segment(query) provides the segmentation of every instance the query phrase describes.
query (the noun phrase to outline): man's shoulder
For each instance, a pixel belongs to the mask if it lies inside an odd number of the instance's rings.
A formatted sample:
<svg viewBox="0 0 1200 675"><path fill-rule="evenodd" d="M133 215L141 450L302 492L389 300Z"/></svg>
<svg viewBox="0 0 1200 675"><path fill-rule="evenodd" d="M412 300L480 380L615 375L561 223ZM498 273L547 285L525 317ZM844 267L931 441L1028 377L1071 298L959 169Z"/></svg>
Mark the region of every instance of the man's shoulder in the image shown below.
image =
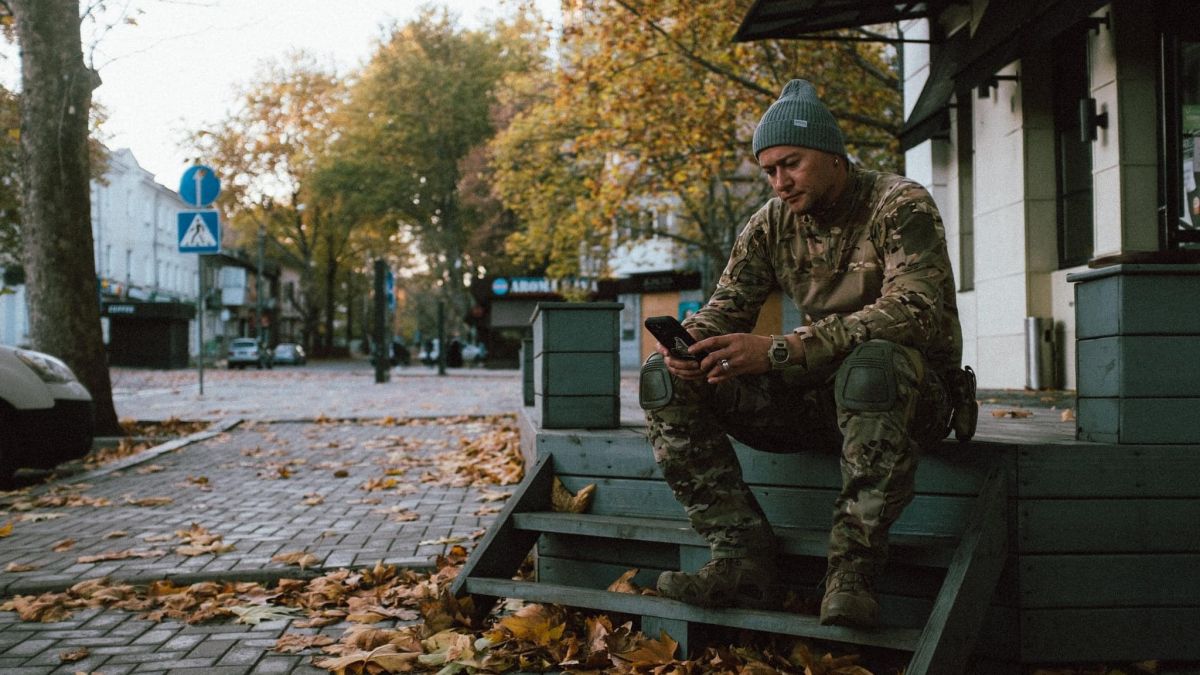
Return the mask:
<svg viewBox="0 0 1200 675"><path fill-rule="evenodd" d="M906 176L888 172L864 170L864 181L873 210L880 215L888 215L907 205L920 204L919 211L934 207L932 197L927 189L920 183Z"/></svg>

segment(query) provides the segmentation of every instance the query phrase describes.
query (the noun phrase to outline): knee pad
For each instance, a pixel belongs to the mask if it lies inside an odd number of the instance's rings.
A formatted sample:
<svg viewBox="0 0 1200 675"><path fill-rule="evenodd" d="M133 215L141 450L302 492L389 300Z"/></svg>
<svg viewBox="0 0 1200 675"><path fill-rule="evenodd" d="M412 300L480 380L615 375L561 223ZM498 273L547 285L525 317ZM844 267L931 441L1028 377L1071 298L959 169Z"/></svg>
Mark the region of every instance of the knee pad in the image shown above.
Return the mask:
<svg viewBox="0 0 1200 675"><path fill-rule="evenodd" d="M650 411L657 410L666 406L672 400L674 392L672 380L663 356L656 352L651 354L642 367L640 372L639 393L639 403L641 408Z"/></svg>
<svg viewBox="0 0 1200 675"><path fill-rule="evenodd" d="M838 369L835 380L835 398L838 408L855 412L882 412L894 409L898 400L898 388L895 364L898 348L896 344L882 340L871 340L857 347Z"/></svg>

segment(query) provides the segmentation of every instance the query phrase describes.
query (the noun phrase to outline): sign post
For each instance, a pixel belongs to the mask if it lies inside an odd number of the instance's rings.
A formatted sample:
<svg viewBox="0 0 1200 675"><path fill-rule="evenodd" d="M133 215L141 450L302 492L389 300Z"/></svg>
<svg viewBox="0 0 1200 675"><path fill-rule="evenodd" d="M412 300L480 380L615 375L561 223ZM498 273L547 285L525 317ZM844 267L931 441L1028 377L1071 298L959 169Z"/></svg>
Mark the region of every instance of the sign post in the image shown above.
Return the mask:
<svg viewBox="0 0 1200 675"><path fill-rule="evenodd" d="M200 397L204 395L204 364L205 350L203 326L207 292L205 281L205 254L219 253L221 238L219 212L214 209L207 209L220 193L220 182L213 170L207 166L195 165L186 170L181 179L179 193L182 200L198 209L194 211L180 211L177 220L179 253L199 253L198 262L197 329L198 349L197 365Z"/></svg>

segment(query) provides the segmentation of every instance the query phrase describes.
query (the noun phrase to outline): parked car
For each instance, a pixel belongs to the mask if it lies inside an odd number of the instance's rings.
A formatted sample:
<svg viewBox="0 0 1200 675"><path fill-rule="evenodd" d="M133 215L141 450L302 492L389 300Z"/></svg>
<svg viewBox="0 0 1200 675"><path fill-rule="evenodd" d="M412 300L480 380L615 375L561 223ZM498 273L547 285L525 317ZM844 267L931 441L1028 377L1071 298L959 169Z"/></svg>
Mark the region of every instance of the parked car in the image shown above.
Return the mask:
<svg viewBox="0 0 1200 675"><path fill-rule="evenodd" d="M0 345L0 481L7 481L15 470L22 467L50 468L62 462L82 457L90 451L94 432L94 405L92 397L66 364L53 356L39 352Z"/></svg>
<svg viewBox="0 0 1200 675"><path fill-rule="evenodd" d="M274 350L273 361L278 364L303 365L306 363L306 355L302 346L295 343L279 343Z"/></svg>
<svg viewBox="0 0 1200 675"><path fill-rule="evenodd" d="M463 358L466 363L482 363L486 357L486 349L482 343L477 343L473 344L468 344L463 347Z"/></svg>
<svg viewBox="0 0 1200 675"><path fill-rule="evenodd" d="M261 349L256 338L236 338L230 341L227 357L227 364L230 369L242 369L249 365L253 365L259 369L272 367L273 363L270 350Z"/></svg>

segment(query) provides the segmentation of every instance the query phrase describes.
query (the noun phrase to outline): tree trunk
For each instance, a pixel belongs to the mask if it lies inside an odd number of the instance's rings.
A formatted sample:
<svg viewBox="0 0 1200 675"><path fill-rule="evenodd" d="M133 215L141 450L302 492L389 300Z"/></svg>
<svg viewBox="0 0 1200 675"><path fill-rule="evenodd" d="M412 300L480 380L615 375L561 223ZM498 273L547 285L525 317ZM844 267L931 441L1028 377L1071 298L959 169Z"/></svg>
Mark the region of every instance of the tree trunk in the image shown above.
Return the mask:
<svg viewBox="0 0 1200 675"><path fill-rule="evenodd" d="M99 300L90 217L88 122L92 90L99 85L99 75L85 65L82 54L78 0L8 0L14 15L22 55L21 138L20 144L24 175L22 215L31 336L34 347L64 359L91 393L96 405L97 433L108 435L121 433L112 400L111 385L99 319Z"/></svg>

